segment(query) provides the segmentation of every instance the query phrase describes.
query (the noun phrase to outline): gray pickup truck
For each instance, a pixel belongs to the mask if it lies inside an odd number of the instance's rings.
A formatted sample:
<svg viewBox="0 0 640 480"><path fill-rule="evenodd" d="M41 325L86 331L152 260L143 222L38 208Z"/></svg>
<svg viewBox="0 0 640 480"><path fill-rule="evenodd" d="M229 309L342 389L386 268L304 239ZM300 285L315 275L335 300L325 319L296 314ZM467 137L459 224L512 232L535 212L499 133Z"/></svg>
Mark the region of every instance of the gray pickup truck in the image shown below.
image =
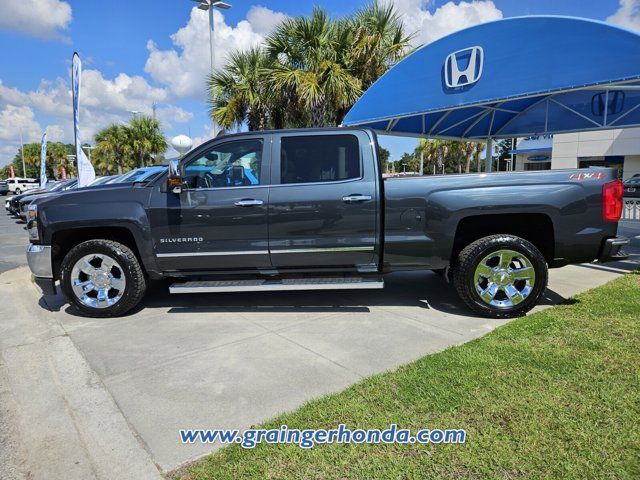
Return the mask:
<svg viewBox="0 0 640 480"><path fill-rule="evenodd" d="M141 302L150 279L174 278L170 293L383 288L385 273L404 270L429 269L440 272L472 310L485 317L510 317L524 314L538 302L547 284L548 269L572 263L625 259L621 249L629 240L615 236L622 207L622 185L613 170L603 169L520 172L383 179L377 156L377 138L372 130L340 127L336 129L250 132L219 137L195 148L153 181L124 186L110 185L81 189L38 200L30 204L28 262L37 281L47 292L55 288L56 279L71 302L86 316L103 317L123 315Z"/></svg>

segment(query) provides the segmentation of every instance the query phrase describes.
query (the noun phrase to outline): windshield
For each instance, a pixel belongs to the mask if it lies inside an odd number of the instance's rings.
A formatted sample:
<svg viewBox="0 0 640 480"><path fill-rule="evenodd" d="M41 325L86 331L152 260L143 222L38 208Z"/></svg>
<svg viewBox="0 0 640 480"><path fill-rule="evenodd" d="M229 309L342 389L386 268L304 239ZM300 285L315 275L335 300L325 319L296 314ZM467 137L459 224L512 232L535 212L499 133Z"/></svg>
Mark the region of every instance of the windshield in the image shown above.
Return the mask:
<svg viewBox="0 0 640 480"><path fill-rule="evenodd" d="M59 191L60 191L73 182L73 180L67 180L65 181L57 182L57 183L53 185L53 187L48 190L52 192Z"/></svg>
<svg viewBox="0 0 640 480"><path fill-rule="evenodd" d="M163 166L155 166L149 167L136 169L123 175L114 181L109 183L120 183L139 182L155 178L155 175L165 170L167 168Z"/></svg>
<svg viewBox="0 0 640 480"><path fill-rule="evenodd" d="M55 191L60 188L65 182L61 181L53 181L47 183L44 188L45 191Z"/></svg>

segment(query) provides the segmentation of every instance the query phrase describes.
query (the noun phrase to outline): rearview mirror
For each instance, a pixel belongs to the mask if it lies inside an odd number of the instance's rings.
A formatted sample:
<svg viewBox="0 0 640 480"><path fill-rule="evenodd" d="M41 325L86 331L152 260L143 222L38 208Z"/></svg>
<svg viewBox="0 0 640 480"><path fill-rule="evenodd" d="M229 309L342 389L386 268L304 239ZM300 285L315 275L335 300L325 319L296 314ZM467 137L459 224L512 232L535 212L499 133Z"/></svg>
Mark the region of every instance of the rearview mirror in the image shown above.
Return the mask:
<svg viewBox="0 0 640 480"><path fill-rule="evenodd" d="M182 191L183 180L179 170L179 162L176 160L169 160L168 177L168 188L172 193L176 194L180 194Z"/></svg>

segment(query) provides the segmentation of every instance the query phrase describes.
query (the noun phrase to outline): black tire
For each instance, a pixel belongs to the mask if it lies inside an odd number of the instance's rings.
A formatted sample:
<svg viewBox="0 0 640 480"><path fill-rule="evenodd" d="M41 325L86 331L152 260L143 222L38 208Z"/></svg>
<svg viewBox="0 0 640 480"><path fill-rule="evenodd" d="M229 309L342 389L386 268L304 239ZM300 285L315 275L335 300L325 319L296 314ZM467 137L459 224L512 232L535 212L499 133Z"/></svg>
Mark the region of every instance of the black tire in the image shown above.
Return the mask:
<svg viewBox="0 0 640 480"><path fill-rule="evenodd" d="M15 195L20 195L22 193L20 188L16 188L14 192Z"/></svg>
<svg viewBox="0 0 640 480"><path fill-rule="evenodd" d="M521 316L533 308L539 301L546 288L548 280L548 269L545 258L533 244L517 236L504 234L485 237L473 242L461 251L454 263L452 270L453 283L458 294L468 307L481 316L495 318L511 318ZM529 262L535 273L532 287L527 281L517 280L512 284L523 289L519 297L514 297L521 303L498 306L490 303L482 298L476 287L476 270L485 259L500 250L505 251L514 251L523 256ZM493 302L500 302L513 303L502 288L494 298ZM478 283L478 288L482 289L491 280L485 279ZM524 294L526 286L531 287L524 300L519 300ZM499 281L506 281L503 277ZM505 296L503 300L499 295ZM500 273L495 273L498 278Z"/></svg>
<svg viewBox="0 0 640 480"><path fill-rule="evenodd" d="M139 304L146 292L146 279L138 259L130 248L120 243L110 240L96 239L83 242L71 249L63 259L61 267L60 282L62 290L71 303L83 316L102 318L122 316ZM121 298L112 305L100 308L88 306L81 301L72 290L72 271L77 262L84 257L93 254L105 256L116 261L121 268L126 282Z"/></svg>

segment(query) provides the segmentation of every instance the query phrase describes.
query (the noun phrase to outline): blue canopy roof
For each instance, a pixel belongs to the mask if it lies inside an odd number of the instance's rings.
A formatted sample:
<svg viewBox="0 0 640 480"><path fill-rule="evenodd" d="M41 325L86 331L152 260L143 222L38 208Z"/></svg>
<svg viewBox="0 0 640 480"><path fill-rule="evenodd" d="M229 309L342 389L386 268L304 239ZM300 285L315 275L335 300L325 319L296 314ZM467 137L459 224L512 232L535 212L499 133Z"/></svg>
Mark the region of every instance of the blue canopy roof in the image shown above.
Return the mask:
<svg viewBox="0 0 640 480"><path fill-rule="evenodd" d="M640 34L601 22L576 18L552 16L532 16L507 19L483 24L457 32L420 48L393 67L366 91L345 117L343 124L349 126L369 126L383 134L481 140L488 137L503 138L531 135L640 126Z"/></svg>

